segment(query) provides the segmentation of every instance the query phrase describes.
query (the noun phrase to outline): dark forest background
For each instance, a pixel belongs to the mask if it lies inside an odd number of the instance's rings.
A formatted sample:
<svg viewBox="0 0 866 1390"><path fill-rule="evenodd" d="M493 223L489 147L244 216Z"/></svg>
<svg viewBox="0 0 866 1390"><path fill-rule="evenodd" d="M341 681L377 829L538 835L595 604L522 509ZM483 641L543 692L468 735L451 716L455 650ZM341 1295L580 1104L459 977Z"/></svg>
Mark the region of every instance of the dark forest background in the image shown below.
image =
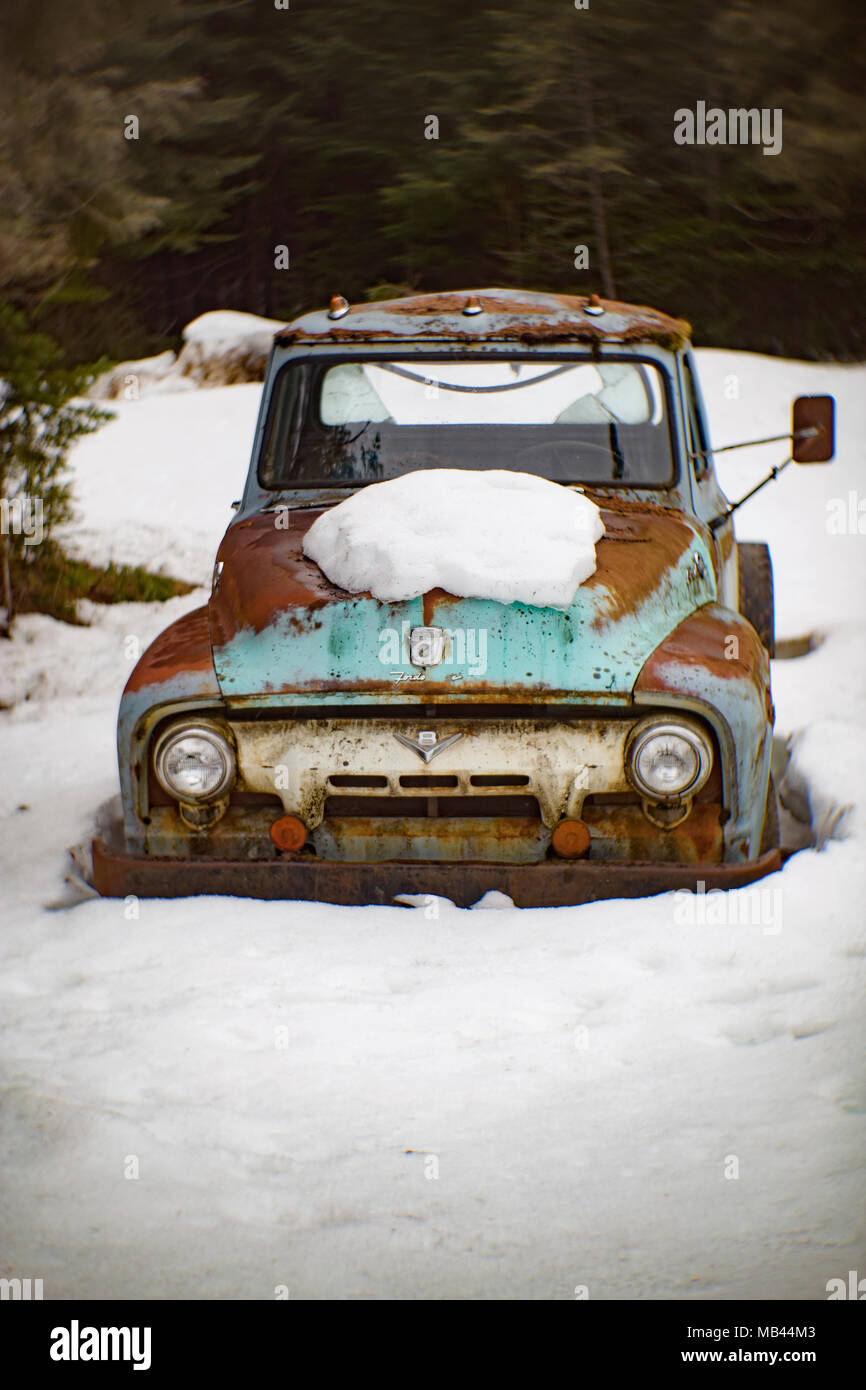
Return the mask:
<svg viewBox="0 0 866 1390"><path fill-rule="evenodd" d="M179 4L169 0L3 0L0 30L0 298L59 343L67 366L101 357L137 357L175 344L183 324L209 308L237 308L283 319L342 294L353 301L402 291L497 284L608 295L658 306L692 321L697 342L799 356L852 358L865 356L866 220L866 26L861 0L591 0L583 11L570 0L513 0L489 7L461 0L398 4L393 0L291 0L287 10L268 0ZM679 147L673 142L674 111L702 100L717 106L783 108L783 153L767 158L758 147ZM574 269L574 247L589 246L590 269ZM439 140L425 139L425 117L438 116ZM128 115L139 118L139 139L125 139ZM274 266L277 246L288 246L289 269Z"/></svg>

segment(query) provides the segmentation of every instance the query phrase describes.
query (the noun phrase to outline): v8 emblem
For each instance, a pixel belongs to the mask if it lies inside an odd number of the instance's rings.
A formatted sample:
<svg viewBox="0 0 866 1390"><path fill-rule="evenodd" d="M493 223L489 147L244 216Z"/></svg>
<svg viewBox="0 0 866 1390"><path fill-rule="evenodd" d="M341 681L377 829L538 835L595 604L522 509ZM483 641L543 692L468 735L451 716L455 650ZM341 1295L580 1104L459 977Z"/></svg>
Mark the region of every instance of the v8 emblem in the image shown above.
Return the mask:
<svg viewBox="0 0 866 1390"><path fill-rule="evenodd" d="M459 732L448 737L439 742L435 731L431 730L420 731L416 742L399 733L394 734L395 738L422 758L425 763L429 763L433 758L464 736Z"/></svg>

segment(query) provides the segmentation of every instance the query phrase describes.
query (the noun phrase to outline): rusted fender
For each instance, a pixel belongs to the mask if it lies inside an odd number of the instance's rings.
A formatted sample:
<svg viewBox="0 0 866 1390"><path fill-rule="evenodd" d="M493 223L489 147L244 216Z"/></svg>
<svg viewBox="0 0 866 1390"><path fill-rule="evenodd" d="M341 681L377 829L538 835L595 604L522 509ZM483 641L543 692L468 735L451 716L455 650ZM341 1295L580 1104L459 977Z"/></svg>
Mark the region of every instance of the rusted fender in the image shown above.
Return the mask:
<svg viewBox="0 0 866 1390"><path fill-rule="evenodd" d="M768 655L753 628L740 614L710 603L680 623L650 656L634 685L634 703L688 709L704 717L714 728L721 754L725 801L731 815L725 826L725 859L734 862L758 856L769 775L774 709L772 704Z"/></svg>
<svg viewBox="0 0 866 1390"><path fill-rule="evenodd" d="M176 708L192 711L198 708L211 708L222 703L212 660L207 608L203 606L170 624L145 651L130 676L120 701L117 732L118 762L127 843L131 849L143 847L145 828L141 819L141 792L146 783L147 742L150 731L158 720Z"/></svg>

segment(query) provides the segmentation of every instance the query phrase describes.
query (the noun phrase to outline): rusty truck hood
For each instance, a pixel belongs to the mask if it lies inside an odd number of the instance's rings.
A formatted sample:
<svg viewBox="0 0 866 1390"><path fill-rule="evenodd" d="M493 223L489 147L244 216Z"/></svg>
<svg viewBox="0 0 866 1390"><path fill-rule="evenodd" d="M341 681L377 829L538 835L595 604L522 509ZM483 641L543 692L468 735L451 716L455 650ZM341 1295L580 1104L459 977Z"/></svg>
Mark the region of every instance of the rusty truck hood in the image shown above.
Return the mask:
<svg viewBox="0 0 866 1390"><path fill-rule="evenodd" d="M359 699L378 703L436 699L497 701L584 699L597 704L627 698L644 663L664 638L690 613L716 597L712 561L699 527L681 511L624 500L608 505L600 499L606 535L596 545L597 567L566 611L450 595L438 589L404 602L382 603L368 593L353 594L334 586L303 552L301 541L322 509L262 512L238 520L229 527L217 555L219 578L208 608L214 666L222 695L233 706L343 703ZM451 634L446 662L424 672L408 660L408 630L419 625L443 627Z"/></svg>

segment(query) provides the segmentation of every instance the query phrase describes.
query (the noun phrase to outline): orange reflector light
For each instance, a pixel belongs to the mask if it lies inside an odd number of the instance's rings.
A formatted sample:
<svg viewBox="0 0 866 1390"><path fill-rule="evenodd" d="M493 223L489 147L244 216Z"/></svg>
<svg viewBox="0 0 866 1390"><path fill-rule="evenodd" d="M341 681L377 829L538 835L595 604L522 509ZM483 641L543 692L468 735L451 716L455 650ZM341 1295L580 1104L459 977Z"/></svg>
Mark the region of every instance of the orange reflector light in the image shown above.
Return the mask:
<svg viewBox="0 0 866 1390"><path fill-rule="evenodd" d="M584 856L590 848L590 836L588 828L583 822L574 820L567 820L560 823L553 832L552 839L552 845L555 852L562 857L575 858Z"/></svg>
<svg viewBox="0 0 866 1390"><path fill-rule="evenodd" d="M307 828L299 818L291 815L284 815L275 820L270 828L270 836L275 846L282 851L293 851L300 850L306 842L307 834Z"/></svg>

